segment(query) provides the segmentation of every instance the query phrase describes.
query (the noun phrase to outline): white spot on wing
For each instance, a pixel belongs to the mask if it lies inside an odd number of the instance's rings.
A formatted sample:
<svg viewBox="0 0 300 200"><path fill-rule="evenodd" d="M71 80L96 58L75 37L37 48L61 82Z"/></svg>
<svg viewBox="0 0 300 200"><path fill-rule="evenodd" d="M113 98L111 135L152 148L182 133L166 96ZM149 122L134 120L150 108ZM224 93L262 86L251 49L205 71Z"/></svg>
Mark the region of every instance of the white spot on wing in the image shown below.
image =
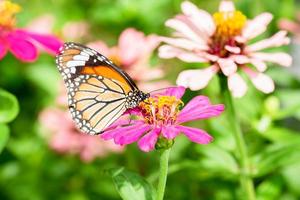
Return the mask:
<svg viewBox="0 0 300 200"><path fill-rule="evenodd" d="M88 61L89 59L89 57L88 56L77 55L73 56L74 61L75 60L84 61Z"/></svg>
<svg viewBox="0 0 300 200"><path fill-rule="evenodd" d="M67 67L70 67L83 66L85 65L85 61L79 61L75 60L77 61L72 60L70 62L69 60L66 64Z"/></svg>

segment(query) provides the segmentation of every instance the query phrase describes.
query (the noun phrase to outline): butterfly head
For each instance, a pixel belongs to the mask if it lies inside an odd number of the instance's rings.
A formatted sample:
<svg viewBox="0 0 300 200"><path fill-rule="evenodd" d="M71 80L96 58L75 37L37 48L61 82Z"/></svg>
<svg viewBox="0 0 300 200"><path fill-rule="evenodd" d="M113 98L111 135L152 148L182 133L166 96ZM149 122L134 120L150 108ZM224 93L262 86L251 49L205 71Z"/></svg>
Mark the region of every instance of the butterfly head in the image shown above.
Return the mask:
<svg viewBox="0 0 300 200"><path fill-rule="evenodd" d="M138 106L140 102L141 102L150 97L150 94L149 93L145 93L139 90L135 90L135 91L129 93L128 96L126 106L127 109L132 108L134 108Z"/></svg>

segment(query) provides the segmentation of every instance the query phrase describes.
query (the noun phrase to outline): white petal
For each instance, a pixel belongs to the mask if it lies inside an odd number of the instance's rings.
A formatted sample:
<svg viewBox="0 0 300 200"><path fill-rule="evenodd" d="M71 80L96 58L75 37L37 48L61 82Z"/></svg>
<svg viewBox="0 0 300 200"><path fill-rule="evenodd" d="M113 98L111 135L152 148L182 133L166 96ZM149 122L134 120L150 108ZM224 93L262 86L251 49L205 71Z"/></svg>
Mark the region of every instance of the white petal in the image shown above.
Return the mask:
<svg viewBox="0 0 300 200"><path fill-rule="evenodd" d="M247 91L247 85L243 79L238 73L234 73L228 77L228 87L231 92L232 93L234 97L239 97L237 98L244 96Z"/></svg>
<svg viewBox="0 0 300 200"><path fill-rule="evenodd" d="M258 71L263 72L267 69L267 67L266 63L259 59L250 59L251 64L253 64L253 65Z"/></svg>
<svg viewBox="0 0 300 200"><path fill-rule="evenodd" d="M286 45L290 43L290 39L286 36L287 34L287 32L285 31L279 31L271 37L257 42L246 47L245 50L245 51L249 52L253 52L268 48L273 47L278 47L284 45Z"/></svg>
<svg viewBox="0 0 300 200"><path fill-rule="evenodd" d="M207 59L203 57L199 54L191 53L175 47L168 45L163 45L157 50L159 50L159 54L158 52L159 57L168 59L176 57L186 62L204 62L208 61Z"/></svg>
<svg viewBox="0 0 300 200"><path fill-rule="evenodd" d="M174 38L164 37L160 37L160 40L171 45L173 45L177 47L182 48L189 50L199 49L200 50L207 50L209 46L202 44L186 39L182 38Z"/></svg>
<svg viewBox="0 0 300 200"><path fill-rule="evenodd" d="M227 76L228 76L236 72L237 70L237 66L232 59L228 58L227 59L221 58L218 61L218 63L223 73Z"/></svg>
<svg viewBox="0 0 300 200"><path fill-rule="evenodd" d="M266 53L258 52L260 53L255 53L251 54L252 57L258 59L259 59L263 61L270 62L278 64L282 66L288 67L291 66L292 62L292 58L289 54L281 52L275 53Z"/></svg>
<svg viewBox="0 0 300 200"><path fill-rule="evenodd" d="M265 93L269 93L273 92L275 87L274 84L273 80L268 76L262 73L258 73L247 67L243 67L242 69L250 78L255 87L259 90Z"/></svg>
<svg viewBox="0 0 300 200"><path fill-rule="evenodd" d="M234 47L229 45L225 45L225 49L230 52L235 54L239 54L241 51L242 50L238 47Z"/></svg>
<svg viewBox="0 0 300 200"><path fill-rule="evenodd" d="M238 64L245 64L250 62L250 60L248 56L242 55L233 55L229 57L231 58Z"/></svg>
<svg viewBox="0 0 300 200"><path fill-rule="evenodd" d="M251 78L251 80L256 88L261 91L265 93L269 93L273 92L275 87L274 84L273 80L268 76L262 73L258 73L256 77Z"/></svg>
<svg viewBox="0 0 300 200"><path fill-rule="evenodd" d="M232 1L222 0L219 6L219 11L222 12L231 12L235 11L235 7Z"/></svg>
<svg viewBox="0 0 300 200"><path fill-rule="evenodd" d="M243 28L242 36L245 38L250 39L254 38L262 33L266 30L268 24L269 24L273 17L272 14L268 13L262 13L254 18L253 20L249 20L246 25L244 29Z"/></svg>
<svg viewBox="0 0 300 200"><path fill-rule="evenodd" d="M204 42L203 38L194 32L187 24L182 21L178 19L173 19L175 18L171 19L170 19L165 22L165 25L176 30L178 32L182 34L189 39L196 42L203 43L205 43Z"/></svg>
<svg viewBox="0 0 300 200"><path fill-rule="evenodd" d="M198 9L195 5L188 1L186 1L181 4L181 6L182 10L185 15L188 16L197 28L208 36L211 36L215 31L215 25L212 16L207 12L203 10Z"/></svg>
<svg viewBox="0 0 300 200"><path fill-rule="evenodd" d="M212 66L205 69L195 70L189 70L183 71L179 74L176 82L177 84L178 85L190 88L192 90L198 90L204 88L208 83L211 79L214 74L218 71L218 69L215 65Z"/></svg>

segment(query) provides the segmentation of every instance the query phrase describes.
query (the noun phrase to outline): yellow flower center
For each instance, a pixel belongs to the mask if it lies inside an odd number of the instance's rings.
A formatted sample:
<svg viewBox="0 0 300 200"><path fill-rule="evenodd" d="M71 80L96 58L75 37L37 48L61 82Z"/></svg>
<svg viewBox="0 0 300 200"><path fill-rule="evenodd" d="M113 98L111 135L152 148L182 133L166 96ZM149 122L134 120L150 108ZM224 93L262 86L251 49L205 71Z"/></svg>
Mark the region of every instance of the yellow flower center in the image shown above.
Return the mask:
<svg viewBox="0 0 300 200"><path fill-rule="evenodd" d="M140 103L140 107L144 116L145 121L150 124L172 124L176 119L180 109L184 104L181 100L173 96L165 96L157 95L159 96L151 97Z"/></svg>
<svg viewBox="0 0 300 200"><path fill-rule="evenodd" d="M14 27L16 22L15 15L16 14L19 12L20 12L21 8L18 4L15 4L7 0L3 0L5 1L0 1L0 26L6 28L10 28Z"/></svg>
<svg viewBox="0 0 300 200"><path fill-rule="evenodd" d="M215 36L221 38L225 37L230 38L228 37L233 37L240 34L242 32L241 31L245 25L247 19L245 15L243 15L243 13L239 11L232 11L230 12L217 12L213 14L213 18L216 25L216 29Z"/></svg>

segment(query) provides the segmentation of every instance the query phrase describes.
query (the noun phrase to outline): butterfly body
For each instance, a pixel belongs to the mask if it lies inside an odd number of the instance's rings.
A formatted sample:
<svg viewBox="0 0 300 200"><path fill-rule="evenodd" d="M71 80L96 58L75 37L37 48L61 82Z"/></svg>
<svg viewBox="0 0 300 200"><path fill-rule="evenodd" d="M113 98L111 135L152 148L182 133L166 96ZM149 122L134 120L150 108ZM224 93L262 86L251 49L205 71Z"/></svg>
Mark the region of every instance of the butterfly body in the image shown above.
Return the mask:
<svg viewBox="0 0 300 200"><path fill-rule="evenodd" d="M150 95L140 91L128 74L119 68L103 55L94 50L79 44L71 43L65 43L56 59L57 66L63 78L68 91L68 100L69 108L73 118L77 125L83 132L94 135L102 132L117 119L127 110L135 107L139 105L139 103L149 97Z"/></svg>

